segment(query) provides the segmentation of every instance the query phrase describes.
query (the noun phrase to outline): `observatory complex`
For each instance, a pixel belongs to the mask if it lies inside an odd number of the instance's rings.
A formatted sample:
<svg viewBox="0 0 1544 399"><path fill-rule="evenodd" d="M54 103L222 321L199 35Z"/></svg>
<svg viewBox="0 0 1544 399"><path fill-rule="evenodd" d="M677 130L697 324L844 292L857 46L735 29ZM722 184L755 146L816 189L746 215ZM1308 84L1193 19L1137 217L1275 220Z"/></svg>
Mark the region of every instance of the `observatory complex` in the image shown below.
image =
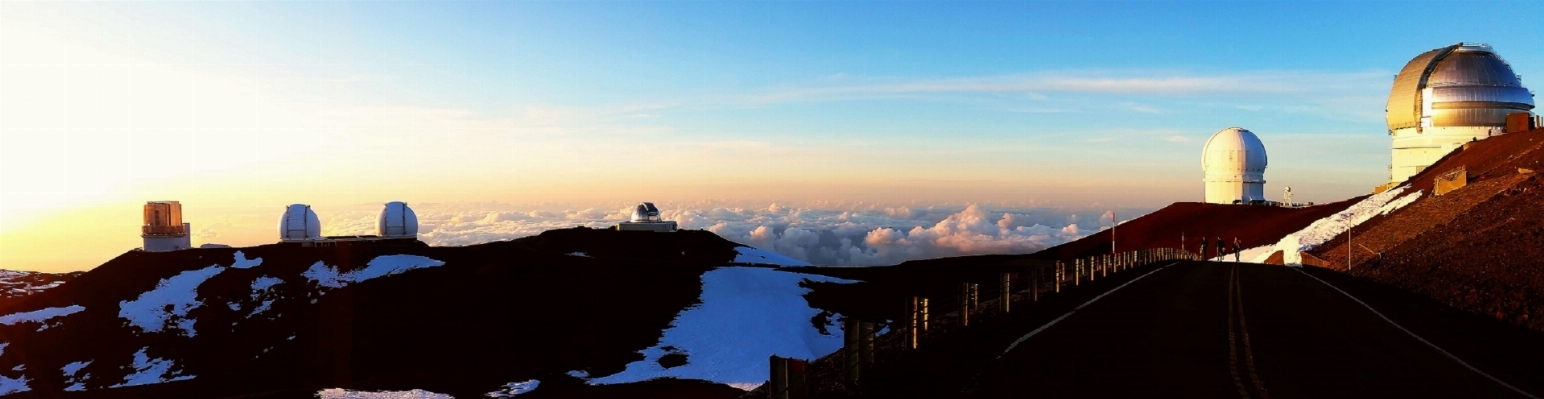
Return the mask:
<svg viewBox="0 0 1544 399"><path fill-rule="evenodd" d="M278 229L281 242L299 244L303 246L330 246L340 242L397 240L405 239L410 240L416 239L419 227L417 215L406 203L394 201L385 204L379 216L376 226L377 235L341 236L322 236L320 219L310 206L305 204L293 204L287 207L279 222Z"/></svg>
<svg viewBox="0 0 1544 399"><path fill-rule="evenodd" d="M143 218L144 222L142 226L143 250L155 252L166 251L172 251L191 248L190 233L190 224L182 221L181 207L179 201L150 201L145 204L143 210Z"/></svg>
<svg viewBox="0 0 1544 399"><path fill-rule="evenodd" d="M1421 171L1464 143L1503 133L1509 114L1530 112L1534 107L1533 97L1507 63L1486 43L1459 43L1425 52L1408 62L1395 78L1386 107L1386 121L1392 141L1391 183L1402 182Z"/></svg>
<svg viewBox="0 0 1544 399"><path fill-rule="evenodd" d="M674 221L666 221L662 220L659 210L650 202L644 202L635 207L629 222L622 222L617 225L617 230L622 231L643 231L666 232L673 232L677 230L677 223Z"/></svg>
<svg viewBox="0 0 1544 399"><path fill-rule="evenodd" d="M1206 203L1231 204L1237 203L1248 204L1257 201L1264 201L1264 180L1263 175L1267 165L1267 157L1265 147L1256 135L1248 130L1237 127L1230 127L1214 134L1204 146L1202 164L1204 174Z"/></svg>

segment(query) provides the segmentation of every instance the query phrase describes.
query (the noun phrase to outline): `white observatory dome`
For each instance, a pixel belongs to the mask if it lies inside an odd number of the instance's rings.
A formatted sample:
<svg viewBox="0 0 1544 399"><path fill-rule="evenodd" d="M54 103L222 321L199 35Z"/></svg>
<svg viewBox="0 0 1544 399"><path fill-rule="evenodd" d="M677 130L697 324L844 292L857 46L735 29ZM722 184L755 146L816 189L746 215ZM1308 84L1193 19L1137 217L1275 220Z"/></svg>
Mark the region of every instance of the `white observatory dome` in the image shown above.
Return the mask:
<svg viewBox="0 0 1544 399"><path fill-rule="evenodd" d="M1263 175L1267 165L1267 155L1265 147L1256 135L1246 129L1231 127L1220 131L1212 136L1203 149L1203 169L1205 173L1206 193L1206 202L1213 203L1230 204L1236 201L1247 203L1253 200L1264 200L1263 189L1264 180Z"/></svg>
<svg viewBox="0 0 1544 399"><path fill-rule="evenodd" d="M279 230L281 241L299 241L321 239L320 231L321 224L317 215L307 204L291 204L279 221Z"/></svg>
<svg viewBox="0 0 1544 399"><path fill-rule="evenodd" d="M637 223L642 222L659 222L662 220L658 209L650 202L644 202L637 206L631 216L631 222Z"/></svg>
<svg viewBox="0 0 1544 399"><path fill-rule="evenodd" d="M415 212L403 202L395 201L386 204L380 215L377 227L378 235L382 237L415 237L418 231L418 222Z"/></svg>

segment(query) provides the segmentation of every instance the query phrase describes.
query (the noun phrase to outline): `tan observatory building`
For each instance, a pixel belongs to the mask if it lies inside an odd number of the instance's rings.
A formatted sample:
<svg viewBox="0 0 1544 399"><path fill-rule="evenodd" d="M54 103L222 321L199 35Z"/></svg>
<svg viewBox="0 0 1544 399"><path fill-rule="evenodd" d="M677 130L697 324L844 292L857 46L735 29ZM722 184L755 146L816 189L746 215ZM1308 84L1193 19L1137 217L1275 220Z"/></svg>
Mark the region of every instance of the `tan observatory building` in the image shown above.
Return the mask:
<svg viewBox="0 0 1544 399"><path fill-rule="evenodd" d="M1459 43L1421 53L1410 61L1396 77L1386 106L1386 121L1392 140L1391 182L1401 182L1418 173L1464 143L1500 134L1504 131L1508 114L1526 112L1534 108L1533 97L1507 63L1486 43Z"/></svg>
<svg viewBox="0 0 1544 399"><path fill-rule="evenodd" d="M1265 181L1263 175L1267 165L1267 157L1265 147L1256 135L1248 130L1237 127L1230 127L1214 134L1205 145L1203 151L1203 165L1206 202L1222 204L1242 203L1246 204L1258 200L1264 200L1264 187Z"/></svg>

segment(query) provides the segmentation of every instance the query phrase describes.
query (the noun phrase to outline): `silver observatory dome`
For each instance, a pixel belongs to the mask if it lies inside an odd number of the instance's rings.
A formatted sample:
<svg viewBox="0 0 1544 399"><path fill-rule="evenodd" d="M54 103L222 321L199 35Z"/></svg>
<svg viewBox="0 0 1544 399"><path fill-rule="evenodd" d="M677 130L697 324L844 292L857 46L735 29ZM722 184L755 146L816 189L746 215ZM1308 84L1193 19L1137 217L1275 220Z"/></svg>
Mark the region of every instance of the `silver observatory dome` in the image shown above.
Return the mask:
<svg viewBox="0 0 1544 399"><path fill-rule="evenodd" d="M1528 112L1534 108L1533 97L1509 65L1486 43L1459 43L1421 53L1410 61L1395 78L1386 107L1386 122L1393 139L1393 163L1391 167L1391 181L1402 181L1417 173L1463 143L1502 133L1506 124L1506 116L1511 113Z"/></svg>

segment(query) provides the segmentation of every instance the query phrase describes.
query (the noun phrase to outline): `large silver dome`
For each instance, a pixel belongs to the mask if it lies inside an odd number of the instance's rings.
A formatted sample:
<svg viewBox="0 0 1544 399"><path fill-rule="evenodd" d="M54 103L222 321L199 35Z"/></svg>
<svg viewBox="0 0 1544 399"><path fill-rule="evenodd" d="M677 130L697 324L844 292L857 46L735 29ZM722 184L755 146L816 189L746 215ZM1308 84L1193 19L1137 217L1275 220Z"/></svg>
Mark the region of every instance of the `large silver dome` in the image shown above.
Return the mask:
<svg viewBox="0 0 1544 399"><path fill-rule="evenodd" d="M1401 182L1418 173L1463 143L1503 133L1507 114L1531 111L1534 107L1533 97L1510 67L1489 45L1476 43L1459 43L1421 53L1408 63L1395 78L1387 103L1386 122L1393 139L1392 147L1391 182Z"/></svg>
<svg viewBox="0 0 1544 399"><path fill-rule="evenodd" d="M1529 111L1534 108L1533 98L1509 65L1487 44L1462 43L1427 51L1412 59L1396 77L1386 108L1388 129L1393 130L1412 127L1421 127L1426 119L1425 127L1460 126L1505 126L1506 114Z"/></svg>

